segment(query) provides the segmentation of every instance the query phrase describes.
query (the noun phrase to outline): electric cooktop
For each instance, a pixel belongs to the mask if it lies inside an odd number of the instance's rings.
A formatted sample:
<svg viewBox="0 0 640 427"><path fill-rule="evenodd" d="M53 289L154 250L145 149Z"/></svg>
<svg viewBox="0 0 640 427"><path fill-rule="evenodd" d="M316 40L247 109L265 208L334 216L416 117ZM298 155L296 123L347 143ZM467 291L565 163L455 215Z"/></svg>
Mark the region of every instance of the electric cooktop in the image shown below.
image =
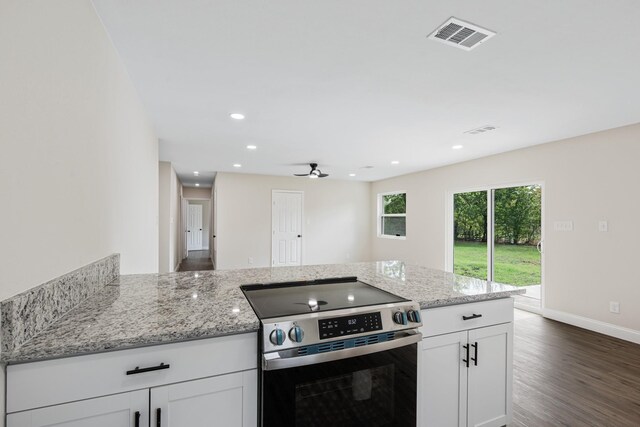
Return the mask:
<svg viewBox="0 0 640 427"><path fill-rule="evenodd" d="M405 299L362 282L355 277L339 278L292 282L241 285L241 288L259 318L263 319L342 309L409 301Z"/></svg>

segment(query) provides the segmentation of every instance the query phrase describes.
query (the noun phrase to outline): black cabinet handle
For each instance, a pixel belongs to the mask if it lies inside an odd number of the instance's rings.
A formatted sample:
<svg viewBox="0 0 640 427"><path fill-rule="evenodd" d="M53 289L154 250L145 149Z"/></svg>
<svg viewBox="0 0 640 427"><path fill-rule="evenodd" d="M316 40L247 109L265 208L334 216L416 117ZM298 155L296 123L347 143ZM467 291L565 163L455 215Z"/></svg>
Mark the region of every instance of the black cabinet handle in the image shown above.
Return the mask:
<svg viewBox="0 0 640 427"><path fill-rule="evenodd" d="M162 363L160 365L151 367L144 368L136 367L135 369L127 371L125 375L133 375L148 372L160 370L168 369L170 368L170 364L166 364Z"/></svg>
<svg viewBox="0 0 640 427"><path fill-rule="evenodd" d="M161 408L157 408L156 411L156 427L161 427Z"/></svg>
<svg viewBox="0 0 640 427"><path fill-rule="evenodd" d="M474 319L483 317L482 316L482 314L474 314L470 316L465 316L463 315L462 317L464 321Z"/></svg>
<svg viewBox="0 0 640 427"><path fill-rule="evenodd" d="M136 411L134 415L135 424L135 427L140 427L140 417L141 415L139 411Z"/></svg>
<svg viewBox="0 0 640 427"><path fill-rule="evenodd" d="M297 235L298 239L299 238L303 237L301 235Z"/></svg>
<svg viewBox="0 0 640 427"><path fill-rule="evenodd" d="M476 341L475 343L471 345L474 349L474 356L476 356L470 359L474 362L474 366L478 366L478 344Z"/></svg>
<svg viewBox="0 0 640 427"><path fill-rule="evenodd" d="M466 359L461 360L465 363L467 368L469 367L469 345L464 345L463 347L466 351Z"/></svg>

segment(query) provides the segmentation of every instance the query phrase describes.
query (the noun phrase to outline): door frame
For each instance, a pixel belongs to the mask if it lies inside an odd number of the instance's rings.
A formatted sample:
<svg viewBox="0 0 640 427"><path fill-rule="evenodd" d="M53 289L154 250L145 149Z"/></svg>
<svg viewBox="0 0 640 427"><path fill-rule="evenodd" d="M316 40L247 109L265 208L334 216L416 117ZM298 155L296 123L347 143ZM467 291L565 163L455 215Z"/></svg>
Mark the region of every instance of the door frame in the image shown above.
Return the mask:
<svg viewBox="0 0 640 427"><path fill-rule="evenodd" d="M184 245L183 250L183 259L188 258L188 245L187 236L188 214L188 209L189 201L209 201L210 213L210 217L206 220L210 223L213 216L213 202L212 198L198 198L190 197L188 198L182 197L183 209L181 213L180 223L182 228ZM212 243L213 230L209 230L209 249ZM203 227L204 225L204 217L203 219ZM204 235L204 229L203 231L203 237ZM204 250L209 250L207 249L201 249Z"/></svg>
<svg viewBox="0 0 640 427"><path fill-rule="evenodd" d="M271 198L271 250L270 250L272 262L270 266L272 267L274 263L274 253L273 249L274 237L273 222L274 218L273 214L274 198L275 193L292 193L301 195L301 224L300 228L302 237L301 236L300 249L300 266L304 265L305 241L305 222L304 220L305 216L304 191L300 190L284 190L272 189Z"/></svg>
<svg viewBox="0 0 640 427"><path fill-rule="evenodd" d="M454 255L454 221L453 217L454 209L453 196L460 193L486 191L487 195L488 218L487 223L491 225L487 231L488 246L487 251L488 256L487 263L487 272L493 271L493 265L494 229L493 225L494 219L492 190L525 186L536 185L540 186L542 192L541 197L541 239L542 243L541 262L541 287L540 314L545 307L545 271L546 267L545 252L546 233L545 220L545 214L546 210L545 205L546 194L545 187L545 181L540 179L533 179L528 181L520 181L508 183L492 184L470 187L464 187L447 190L445 196L445 271L449 272L453 272ZM538 310L532 309L527 309L531 311L538 312Z"/></svg>
<svg viewBox="0 0 640 427"><path fill-rule="evenodd" d="M195 249L188 249L191 250L203 251L209 249L204 247L204 234L205 220L204 216L205 210L203 204L189 203L188 206L188 215L187 224L189 224L191 219L195 219L195 213L192 217L191 212L192 208L196 214L199 210L200 230L200 237L199 248ZM197 239L192 239L193 246L196 246ZM190 236L194 236L194 232L192 231ZM191 224L193 227L194 225L192 222Z"/></svg>

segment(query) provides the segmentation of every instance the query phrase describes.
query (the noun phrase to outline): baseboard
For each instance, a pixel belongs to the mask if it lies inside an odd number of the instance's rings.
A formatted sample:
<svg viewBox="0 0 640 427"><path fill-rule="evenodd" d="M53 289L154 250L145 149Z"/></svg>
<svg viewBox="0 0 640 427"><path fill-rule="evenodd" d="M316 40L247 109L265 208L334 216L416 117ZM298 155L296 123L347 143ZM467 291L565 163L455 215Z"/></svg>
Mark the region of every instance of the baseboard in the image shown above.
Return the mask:
<svg viewBox="0 0 640 427"><path fill-rule="evenodd" d="M524 311L530 312L535 314L542 315L542 309L525 305L526 304L519 304L516 299L516 301L514 301L514 308Z"/></svg>
<svg viewBox="0 0 640 427"><path fill-rule="evenodd" d="M640 344L640 331L592 319L555 310L544 308L542 312L543 317L558 321L589 330L638 344Z"/></svg>

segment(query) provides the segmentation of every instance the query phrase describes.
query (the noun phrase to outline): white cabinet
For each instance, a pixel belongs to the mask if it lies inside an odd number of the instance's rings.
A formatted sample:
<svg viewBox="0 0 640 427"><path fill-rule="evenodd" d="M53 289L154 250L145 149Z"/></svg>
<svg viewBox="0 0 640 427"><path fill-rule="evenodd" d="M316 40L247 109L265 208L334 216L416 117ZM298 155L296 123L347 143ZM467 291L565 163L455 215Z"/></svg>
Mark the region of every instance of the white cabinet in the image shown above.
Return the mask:
<svg viewBox="0 0 640 427"><path fill-rule="evenodd" d="M467 375L467 368L461 361L464 356L463 347L467 341L467 331L425 338L422 342L420 385L421 395L419 401L420 427L430 427L462 427L466 425Z"/></svg>
<svg viewBox="0 0 640 427"><path fill-rule="evenodd" d="M497 427L507 425L511 420L513 329L513 300L508 299L426 310L422 312L424 325L422 347L419 366L418 424L422 427ZM428 335L429 331L444 332L438 335Z"/></svg>
<svg viewBox="0 0 640 427"><path fill-rule="evenodd" d="M165 427L205 427L215 425L230 427L255 427L257 423L257 374L256 370L249 371L171 385L151 389L151 408L152 426L159 425Z"/></svg>
<svg viewBox="0 0 640 427"><path fill-rule="evenodd" d="M149 425L148 410L148 389L136 391L49 407L11 414L7 416L7 427L47 427L51 426L62 427L140 427Z"/></svg>
<svg viewBox="0 0 640 427"><path fill-rule="evenodd" d="M508 323L469 331L469 345L472 360L468 369L468 426L477 427L498 427L506 425L510 420L511 411L512 357L513 323Z"/></svg>
<svg viewBox="0 0 640 427"><path fill-rule="evenodd" d="M7 366L7 427L142 427L157 426L192 427L216 425L236 427L257 426L257 338L255 333L250 333L200 340L15 365ZM157 423L157 413L161 415L161 424Z"/></svg>

